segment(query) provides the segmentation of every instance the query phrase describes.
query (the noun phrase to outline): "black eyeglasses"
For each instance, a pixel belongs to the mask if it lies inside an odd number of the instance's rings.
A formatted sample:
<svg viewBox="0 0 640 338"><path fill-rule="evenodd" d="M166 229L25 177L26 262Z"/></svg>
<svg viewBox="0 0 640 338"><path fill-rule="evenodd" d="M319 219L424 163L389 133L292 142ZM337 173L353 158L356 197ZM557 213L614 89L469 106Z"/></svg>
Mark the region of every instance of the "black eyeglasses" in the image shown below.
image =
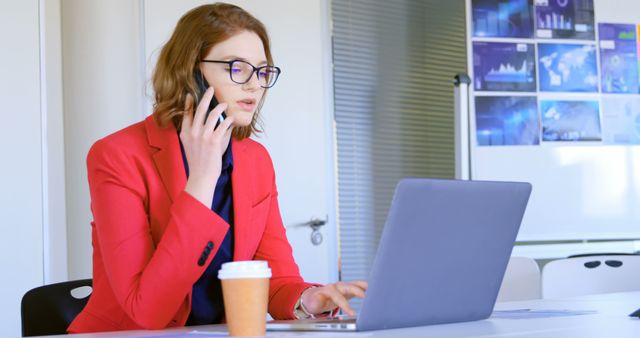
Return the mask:
<svg viewBox="0 0 640 338"><path fill-rule="evenodd" d="M280 67L270 66L266 66L256 67L249 63L241 60L222 61L216 60L201 60L201 62L212 63L218 63L227 64L229 67L228 72L229 70L230 79L237 84L243 84L249 82L254 73L256 72L260 87L269 88L273 86L281 72Z"/></svg>

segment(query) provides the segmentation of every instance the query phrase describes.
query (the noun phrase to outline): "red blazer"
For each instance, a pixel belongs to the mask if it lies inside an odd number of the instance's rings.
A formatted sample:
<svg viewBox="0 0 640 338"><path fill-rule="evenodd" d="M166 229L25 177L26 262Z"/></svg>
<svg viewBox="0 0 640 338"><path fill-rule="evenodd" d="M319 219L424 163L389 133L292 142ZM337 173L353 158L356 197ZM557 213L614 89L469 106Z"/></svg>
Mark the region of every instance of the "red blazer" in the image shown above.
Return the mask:
<svg viewBox="0 0 640 338"><path fill-rule="evenodd" d="M175 127L159 128L151 116L143 121L128 127L96 142L87 156L88 176L91 196L93 260L93 291L87 305L71 324L67 331L71 333L139 329L157 329L184 325L190 312L192 287L212 260L224 238L229 225L209 208L184 191L186 179L177 133ZM267 260L272 272L269 294L269 312L274 318L283 319L294 318L293 309L302 291L313 284L303 282L287 239L279 211L273 165L265 148L253 140L231 141L234 160L232 183L234 215L234 260ZM210 240L214 245L203 267L197 264Z"/></svg>

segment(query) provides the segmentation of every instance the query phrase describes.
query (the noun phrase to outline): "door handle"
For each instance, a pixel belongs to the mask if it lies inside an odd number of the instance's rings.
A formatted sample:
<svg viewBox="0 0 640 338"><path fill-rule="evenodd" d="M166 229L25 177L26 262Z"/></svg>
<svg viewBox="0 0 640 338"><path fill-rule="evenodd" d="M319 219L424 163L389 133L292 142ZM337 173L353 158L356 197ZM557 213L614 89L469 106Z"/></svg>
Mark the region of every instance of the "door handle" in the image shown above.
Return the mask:
<svg viewBox="0 0 640 338"><path fill-rule="evenodd" d="M288 227L311 227L312 231L310 238L312 245L320 245L323 240L323 236L319 229L326 224L328 220L328 215L325 219L313 218L306 222L293 225Z"/></svg>
<svg viewBox="0 0 640 338"><path fill-rule="evenodd" d="M325 225L327 222L327 220L317 219L318 218L314 218L309 221L302 224L310 227L314 230L318 230L321 227Z"/></svg>

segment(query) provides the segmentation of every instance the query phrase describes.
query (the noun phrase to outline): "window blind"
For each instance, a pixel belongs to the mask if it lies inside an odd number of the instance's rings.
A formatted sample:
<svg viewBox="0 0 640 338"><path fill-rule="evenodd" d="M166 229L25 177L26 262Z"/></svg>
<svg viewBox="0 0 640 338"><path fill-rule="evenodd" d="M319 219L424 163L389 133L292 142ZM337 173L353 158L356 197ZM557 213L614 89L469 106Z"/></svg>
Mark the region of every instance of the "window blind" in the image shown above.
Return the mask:
<svg viewBox="0 0 640 338"><path fill-rule="evenodd" d="M466 72L466 44L464 1L356 0L332 0L331 9L333 44L335 119L337 143L337 162L340 256L340 280L367 279L397 180L406 176L420 177L451 178L455 176L454 157L454 104L452 80L455 73ZM360 303L356 301L352 303L357 309Z"/></svg>

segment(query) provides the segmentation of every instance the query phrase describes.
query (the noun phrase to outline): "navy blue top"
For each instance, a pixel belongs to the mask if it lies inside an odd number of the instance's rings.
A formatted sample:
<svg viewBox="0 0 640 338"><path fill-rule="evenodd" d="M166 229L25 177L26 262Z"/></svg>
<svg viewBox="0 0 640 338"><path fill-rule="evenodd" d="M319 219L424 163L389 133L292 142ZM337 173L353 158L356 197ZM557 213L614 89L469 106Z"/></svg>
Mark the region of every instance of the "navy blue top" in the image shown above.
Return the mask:
<svg viewBox="0 0 640 338"><path fill-rule="evenodd" d="M232 194L231 175L233 168L233 160L231 143L223 155L221 172L215 188L211 209L229 224L229 229L213 260L193 287L191 311L187 321L186 325L216 324L221 322L224 316L224 308L220 281L217 276L218 271L223 263L231 261L233 256L233 222L234 216L233 211ZM188 165L182 143L180 142L182 157L186 173L188 178L189 172Z"/></svg>

